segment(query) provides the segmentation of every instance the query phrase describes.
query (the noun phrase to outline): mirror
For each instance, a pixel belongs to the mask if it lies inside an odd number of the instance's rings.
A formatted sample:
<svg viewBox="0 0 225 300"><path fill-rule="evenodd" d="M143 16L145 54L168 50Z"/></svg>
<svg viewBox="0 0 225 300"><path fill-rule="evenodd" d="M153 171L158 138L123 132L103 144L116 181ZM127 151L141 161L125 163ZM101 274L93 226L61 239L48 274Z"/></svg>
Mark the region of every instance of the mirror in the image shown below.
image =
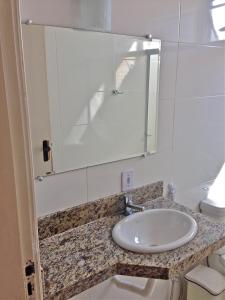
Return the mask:
<svg viewBox="0 0 225 300"><path fill-rule="evenodd" d="M36 25L23 25L23 41L31 130L31 136L33 148L33 157L35 168L35 176L58 173L114 161L155 153L157 149L157 115L161 41L144 38L107 33L77 30L69 28L64 28Z"/></svg>

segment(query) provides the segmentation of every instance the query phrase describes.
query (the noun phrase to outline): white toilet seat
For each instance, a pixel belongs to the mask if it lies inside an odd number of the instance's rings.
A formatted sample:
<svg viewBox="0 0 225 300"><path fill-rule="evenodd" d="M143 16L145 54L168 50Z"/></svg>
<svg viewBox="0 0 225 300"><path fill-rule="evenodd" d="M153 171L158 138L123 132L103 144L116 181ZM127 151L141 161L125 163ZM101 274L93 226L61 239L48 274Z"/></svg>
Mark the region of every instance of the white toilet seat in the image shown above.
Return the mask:
<svg viewBox="0 0 225 300"><path fill-rule="evenodd" d="M223 204L222 206L214 201L212 201L209 199L204 199L200 204L200 210L203 214L207 216L214 221L225 223L225 205ZM224 275L225 275L225 247L223 247L211 254L208 258L209 267L210 267L218 271Z"/></svg>

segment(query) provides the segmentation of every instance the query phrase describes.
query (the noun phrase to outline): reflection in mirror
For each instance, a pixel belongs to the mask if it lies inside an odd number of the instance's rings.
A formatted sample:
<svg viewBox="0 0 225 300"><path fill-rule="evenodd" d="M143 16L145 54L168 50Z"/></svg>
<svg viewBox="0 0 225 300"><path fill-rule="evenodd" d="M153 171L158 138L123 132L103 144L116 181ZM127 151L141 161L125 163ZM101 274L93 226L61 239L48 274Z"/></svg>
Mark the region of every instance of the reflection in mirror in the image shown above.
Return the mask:
<svg viewBox="0 0 225 300"><path fill-rule="evenodd" d="M37 25L23 25L23 39L28 96L35 171L35 176L56 173L143 155L149 153L155 153L157 149L157 107L161 42L157 40L152 40L130 36ZM50 147L43 147L44 143Z"/></svg>

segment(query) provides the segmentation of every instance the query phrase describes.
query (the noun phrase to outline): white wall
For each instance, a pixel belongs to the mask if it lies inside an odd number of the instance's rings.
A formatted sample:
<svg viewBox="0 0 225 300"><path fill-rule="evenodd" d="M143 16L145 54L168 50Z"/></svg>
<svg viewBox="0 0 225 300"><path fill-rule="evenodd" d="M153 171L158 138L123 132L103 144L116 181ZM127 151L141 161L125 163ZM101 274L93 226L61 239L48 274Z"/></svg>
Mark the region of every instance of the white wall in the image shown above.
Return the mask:
<svg viewBox="0 0 225 300"><path fill-rule="evenodd" d="M159 141L157 154L145 159L139 158L89 168L50 177L43 182L37 182L36 186L38 213L42 215L112 194L120 192L120 174L122 170L133 168L135 172L135 186L140 186L158 180L172 181L178 186L177 201L190 207L195 208L200 200L205 197L206 193L202 188L210 181L216 177L224 162L225 127L224 56L224 42L219 40L225 39L224 32L215 32L209 6L212 1L200 0L112 0L112 7L102 6L103 1L97 1L106 13L99 9L93 10L93 0L89 0L89 4L85 1L89 9L88 13L92 17L84 18L79 10L81 1L73 0L45 0L40 1L22 0L22 12L24 20L30 18L39 23L58 24L108 29L111 22L113 32L143 35L151 32L153 36L163 40L159 112ZM224 18L220 18L217 10L214 21L216 29L225 26ZM225 12L222 6L220 9L223 17ZM112 8L112 21L109 13Z"/></svg>

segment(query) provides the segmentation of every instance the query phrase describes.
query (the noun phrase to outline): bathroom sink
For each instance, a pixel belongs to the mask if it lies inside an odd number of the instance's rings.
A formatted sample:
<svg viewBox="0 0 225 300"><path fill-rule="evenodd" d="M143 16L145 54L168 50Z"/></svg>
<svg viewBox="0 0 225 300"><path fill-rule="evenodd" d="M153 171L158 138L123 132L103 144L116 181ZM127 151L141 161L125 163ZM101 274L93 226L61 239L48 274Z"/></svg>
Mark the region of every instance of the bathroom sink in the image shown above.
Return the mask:
<svg viewBox="0 0 225 300"><path fill-rule="evenodd" d="M195 237L198 228L195 220L187 214L177 210L169 209L152 209L142 212L136 213L126 217L115 225L112 232L112 236L115 242L120 246L125 249L141 253L159 253L177 248L187 243Z"/></svg>

